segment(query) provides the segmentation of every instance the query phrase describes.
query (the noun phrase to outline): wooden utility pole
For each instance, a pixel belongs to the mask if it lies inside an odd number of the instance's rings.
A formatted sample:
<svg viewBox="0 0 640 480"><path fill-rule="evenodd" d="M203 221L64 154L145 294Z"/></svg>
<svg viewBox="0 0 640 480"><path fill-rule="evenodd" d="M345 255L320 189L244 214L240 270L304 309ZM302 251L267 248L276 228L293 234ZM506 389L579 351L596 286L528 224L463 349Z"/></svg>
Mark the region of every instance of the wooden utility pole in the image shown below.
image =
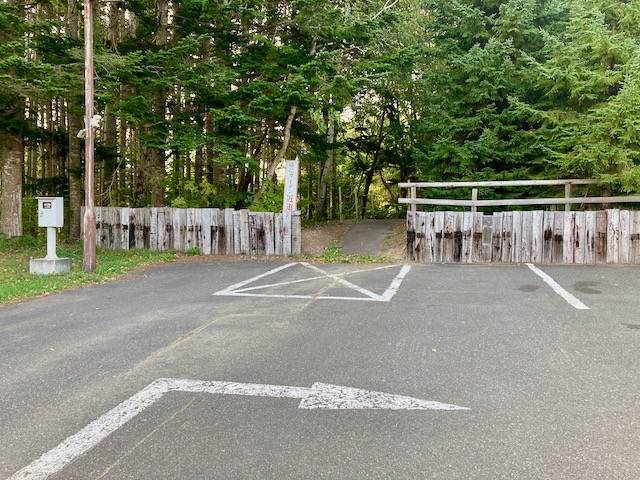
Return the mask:
<svg viewBox="0 0 640 480"><path fill-rule="evenodd" d="M96 227L94 205L94 138L95 130L93 125L94 105L94 73L93 50L93 0L84 0L84 29L85 63L85 154L85 211L83 221L83 269L85 273L94 273L96 266Z"/></svg>

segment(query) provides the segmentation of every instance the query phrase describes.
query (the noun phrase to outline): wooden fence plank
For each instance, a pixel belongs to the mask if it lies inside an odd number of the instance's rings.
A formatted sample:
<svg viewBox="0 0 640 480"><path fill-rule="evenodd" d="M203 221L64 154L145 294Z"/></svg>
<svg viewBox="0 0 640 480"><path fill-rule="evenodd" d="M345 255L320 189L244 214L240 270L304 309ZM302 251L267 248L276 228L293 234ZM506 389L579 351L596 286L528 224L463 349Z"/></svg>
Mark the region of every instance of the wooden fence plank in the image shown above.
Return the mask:
<svg viewBox="0 0 640 480"><path fill-rule="evenodd" d="M543 214L543 241L542 254L543 256L542 263L546 264L550 264L553 262L554 240L554 230L555 212L551 211L545 211Z"/></svg>
<svg viewBox="0 0 640 480"><path fill-rule="evenodd" d="M514 211L512 218L512 237L511 260L514 263L520 263L522 256L522 212L518 211Z"/></svg>
<svg viewBox="0 0 640 480"><path fill-rule="evenodd" d="M187 245L187 209L175 209L174 212L178 218L178 236L180 248L177 250L185 252ZM176 231L173 235L175 236Z"/></svg>
<svg viewBox="0 0 640 480"><path fill-rule="evenodd" d="M282 234L283 230L282 219L282 213L276 213L274 217L274 229L275 237L274 235L275 245L275 255L283 255L283 239Z"/></svg>
<svg viewBox="0 0 640 480"><path fill-rule="evenodd" d="M439 263L443 262L444 256L444 232L445 216L443 211L435 212L434 231L435 240L434 245L434 263Z"/></svg>
<svg viewBox="0 0 640 480"><path fill-rule="evenodd" d="M523 211L522 214L521 247L521 262L531 262L532 252L532 240L533 234L532 230L533 220L533 211Z"/></svg>
<svg viewBox="0 0 640 480"><path fill-rule="evenodd" d="M138 218L139 214L139 208L131 208L129 211L129 248L132 249L138 248L139 241L141 234L140 222Z"/></svg>
<svg viewBox="0 0 640 480"><path fill-rule="evenodd" d="M553 241L552 250L552 254L551 263L562 263L563 259L563 252L564 218L564 212L555 211L553 217L553 226L554 224L552 241Z"/></svg>
<svg viewBox="0 0 640 480"><path fill-rule="evenodd" d="M457 212L445 212L444 216L443 241L443 252L442 261L445 263L452 263L454 259L453 250L454 252L454 239L455 221L455 217Z"/></svg>
<svg viewBox="0 0 640 480"><path fill-rule="evenodd" d="M426 241L424 232L425 230L425 224L426 218L424 212L416 212L414 228L415 232L413 247L414 249L414 254L416 261L423 262L425 261L425 250L424 252Z"/></svg>
<svg viewBox="0 0 640 480"><path fill-rule="evenodd" d="M265 213L259 212L257 215L257 220L258 220L257 224L256 237L257 245L256 249L258 255L265 255L266 253L265 223Z"/></svg>
<svg viewBox="0 0 640 480"><path fill-rule="evenodd" d="M483 220L484 216L482 212L476 212L472 214L473 221L472 230L472 237L471 260L472 263L483 263Z"/></svg>
<svg viewBox="0 0 640 480"><path fill-rule="evenodd" d="M215 253L219 255L224 255L227 251L227 229L225 213L225 209L214 209L217 220L216 221L216 225L217 227L215 231L217 238L217 245Z"/></svg>
<svg viewBox="0 0 640 480"><path fill-rule="evenodd" d="M173 213L174 209L169 207L165 207L164 210L165 234L165 238L166 250L175 250L174 244L173 223Z"/></svg>
<svg viewBox="0 0 640 480"><path fill-rule="evenodd" d="M607 211L598 211L596 214L596 232L595 243L596 263L601 264L606 263L607 255Z"/></svg>
<svg viewBox="0 0 640 480"><path fill-rule="evenodd" d="M110 232L105 223L110 210L105 208L100 208L100 211L96 210L97 239L97 244L104 248L107 248L108 238ZM81 231L82 236L84 231Z"/></svg>
<svg viewBox="0 0 640 480"><path fill-rule="evenodd" d="M578 264L584 264L586 261L586 246L587 242L586 237L586 212L574 212L574 225L573 238L574 244L573 263Z"/></svg>
<svg viewBox="0 0 640 480"><path fill-rule="evenodd" d="M532 211L531 240L531 256L530 261L534 263L543 263L544 231L544 212L540 210Z"/></svg>
<svg viewBox="0 0 640 480"><path fill-rule="evenodd" d="M233 227L233 251L235 255L241 255L241 232L240 211L234 210L232 214L233 219L232 223Z"/></svg>
<svg viewBox="0 0 640 480"><path fill-rule="evenodd" d="M462 258L462 225L463 217L462 212L454 212L453 235L453 262L457 263L461 262Z"/></svg>
<svg viewBox="0 0 640 480"><path fill-rule="evenodd" d="M607 217L607 250L606 259L607 263L616 264L620 262L620 211L617 209L606 209Z"/></svg>
<svg viewBox="0 0 640 480"><path fill-rule="evenodd" d="M131 209L127 207L122 207L117 213L119 216L118 222L121 226L120 231L120 235L118 235L117 244L116 243L110 248L118 248L128 250L130 245L130 240L129 242L130 234L129 230L130 228L130 211ZM116 213L114 210L113 213Z"/></svg>
<svg viewBox="0 0 640 480"><path fill-rule="evenodd" d="M202 208L199 213L199 234L201 245L201 254L206 255L212 255L213 232L216 221L214 209L210 208Z"/></svg>
<svg viewBox="0 0 640 480"><path fill-rule="evenodd" d="M145 249L150 249L151 240L150 235L151 211L148 207L144 209L143 226L143 244Z"/></svg>
<svg viewBox="0 0 640 480"><path fill-rule="evenodd" d="M619 216L619 263L624 264L628 264L630 255L630 233L631 213L627 210L621 210Z"/></svg>
<svg viewBox="0 0 640 480"><path fill-rule="evenodd" d="M587 211L585 214L585 231L584 235L585 251L585 258L584 260L586 264L595 264L596 260L596 239L597 235L596 220L596 211Z"/></svg>
<svg viewBox="0 0 640 480"><path fill-rule="evenodd" d="M131 207L128 211L129 215L128 222L128 248L133 250L136 246L136 209Z"/></svg>
<svg viewBox="0 0 640 480"><path fill-rule="evenodd" d="M105 241L105 232L106 230L103 225L103 215L104 209L100 207L96 207L95 211L96 219L96 243L98 247L104 247ZM81 218L85 217L84 216L84 206L82 209ZM81 235L83 235L83 230L81 227Z"/></svg>
<svg viewBox="0 0 640 480"><path fill-rule="evenodd" d="M264 225L265 247L265 254L268 256L275 254L275 241L274 234L275 236L274 225L274 212L264 212Z"/></svg>
<svg viewBox="0 0 640 480"><path fill-rule="evenodd" d="M198 249L200 254L203 254L204 244L203 221L203 217L202 217L204 209L200 208L196 208L194 214L194 247ZM210 240L210 229L211 223L210 218L207 224L207 228L209 228L209 233L208 235Z"/></svg>
<svg viewBox="0 0 640 480"><path fill-rule="evenodd" d="M110 249L117 248L121 248L123 232L123 226L121 221L122 209L118 208L114 209L103 209L103 220L106 224L105 236L106 240L105 247Z"/></svg>
<svg viewBox="0 0 640 480"><path fill-rule="evenodd" d="M480 217L482 221L481 240L481 247L478 252L474 248L474 261L481 263L487 263L491 262L492 256L494 217L480 213Z"/></svg>
<svg viewBox="0 0 640 480"><path fill-rule="evenodd" d="M253 212L248 212L247 222L248 230L247 253L252 256L256 256L258 253L258 248L257 233L259 220L258 218L258 214Z"/></svg>
<svg viewBox="0 0 640 480"><path fill-rule="evenodd" d="M630 233L630 263L635 264L640 264L640 210L632 212L631 220Z"/></svg>
<svg viewBox="0 0 640 480"><path fill-rule="evenodd" d="M301 245L302 241L301 234L301 211L296 211L292 214L291 235L291 254L296 255L301 254Z"/></svg>
<svg viewBox="0 0 640 480"><path fill-rule="evenodd" d="M510 263L511 261L512 238L513 218L513 212L503 212L502 227L502 238L501 247L502 251L501 260L504 263Z"/></svg>
<svg viewBox="0 0 640 480"><path fill-rule="evenodd" d="M234 233L235 235L234 224L234 213L233 209L227 208L224 211L224 224L225 246L225 253L228 255L233 255L235 252L234 245L235 247Z"/></svg>
<svg viewBox="0 0 640 480"><path fill-rule="evenodd" d="M248 210L242 209L239 213L239 218L240 226L239 230L240 238L240 253L244 255L249 254L249 219Z"/></svg>
<svg viewBox="0 0 640 480"><path fill-rule="evenodd" d="M472 212L462 212L462 245L461 262L466 263L472 263L473 234L474 220Z"/></svg>
<svg viewBox="0 0 640 480"><path fill-rule="evenodd" d="M502 262L502 225L503 217L502 212L493 212L493 226L492 243L492 247L491 256L487 259L492 262Z"/></svg>
<svg viewBox="0 0 640 480"><path fill-rule="evenodd" d="M210 255L216 255L220 253L221 242L221 238L224 240L223 232L220 219L223 218L223 212L221 216L221 210L216 208L210 208L208 215L210 219L210 227L205 230L208 230ZM203 231L203 242L205 242L204 235Z"/></svg>
<svg viewBox="0 0 640 480"><path fill-rule="evenodd" d="M184 250L187 251L187 250L197 248L196 237L196 225L195 210L197 209L191 208L185 209L186 220L184 246Z"/></svg>
<svg viewBox="0 0 640 480"><path fill-rule="evenodd" d="M562 263L567 264L572 264L574 261L574 249L575 245L574 238L575 212L560 212L559 215L563 215L563 237L562 246L563 250L562 259Z"/></svg>
<svg viewBox="0 0 640 480"><path fill-rule="evenodd" d="M424 226L424 233L425 237L424 248L424 259L425 263L434 263L435 254L434 250L436 238L435 237L435 212L424 212L425 217Z"/></svg>
<svg viewBox="0 0 640 480"><path fill-rule="evenodd" d="M152 207L150 210L149 219L149 250L158 250L158 217L160 208L156 207Z"/></svg>
<svg viewBox="0 0 640 480"><path fill-rule="evenodd" d="M128 229L129 233L128 235L129 249L133 249L136 248L136 235L137 231L136 226L136 208L130 208L128 212L129 212L129 216Z"/></svg>
<svg viewBox="0 0 640 480"><path fill-rule="evenodd" d="M417 261L416 242L416 234L417 236L416 227L418 220L419 212L413 211L409 211L410 214L407 218L407 230L406 247L409 252L410 250L410 257L413 261Z"/></svg>

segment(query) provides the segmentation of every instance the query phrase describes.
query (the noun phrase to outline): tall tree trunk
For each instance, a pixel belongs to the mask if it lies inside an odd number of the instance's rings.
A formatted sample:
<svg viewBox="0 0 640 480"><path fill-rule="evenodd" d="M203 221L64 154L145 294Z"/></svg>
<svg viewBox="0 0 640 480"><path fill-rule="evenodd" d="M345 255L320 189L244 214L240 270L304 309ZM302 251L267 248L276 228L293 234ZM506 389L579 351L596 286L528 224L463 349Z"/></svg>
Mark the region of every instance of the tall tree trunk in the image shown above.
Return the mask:
<svg viewBox="0 0 640 480"><path fill-rule="evenodd" d="M0 186L0 232L8 237L21 236L23 233L22 218L22 181L23 159L23 143L21 135L13 132L7 132L0 136L0 148L1 174L2 174Z"/></svg>
<svg viewBox="0 0 640 480"><path fill-rule="evenodd" d="M362 201L361 218L365 218L369 192L375 173L378 167L379 160L382 150L382 146L384 138L384 124L386 116L386 110L383 108L380 119L380 125L378 134L377 145L370 168L366 172L364 189L362 197Z"/></svg>
<svg viewBox="0 0 640 480"><path fill-rule="evenodd" d="M195 184L199 186L202 182L203 176L203 147L199 145L196 149L195 153L194 176L194 180Z"/></svg>
<svg viewBox="0 0 640 480"><path fill-rule="evenodd" d="M116 179L117 175L116 169L118 156L118 144L117 121L110 105L105 105L104 112L104 142L107 150L107 154L102 162L100 187L101 195L101 200L103 205L110 205L114 203L115 199L112 193L114 189L117 189ZM116 2L108 3L108 10L107 17L108 23L107 38L112 50L117 52L120 39L120 5ZM114 92L115 97L119 95L119 89Z"/></svg>
<svg viewBox="0 0 640 480"><path fill-rule="evenodd" d="M151 205L155 207L164 206L165 198L166 157L164 148L159 148L154 146L149 149L149 168L150 197ZM156 46L162 48L168 44L169 36L169 13L168 0L156 0L156 12L157 28L154 40ZM167 93L162 86L160 91L155 94L152 101L152 109L160 124L164 128Z"/></svg>
<svg viewBox="0 0 640 480"><path fill-rule="evenodd" d="M81 215L81 209L83 201L82 161L81 156L82 146L81 141L77 136L78 132L83 128L81 99L72 94L68 100L69 104L67 111L68 119L68 167L67 173L69 185L69 209L70 213L69 224L69 235L71 239L79 239L80 235ZM78 0L68 0L68 5L66 27L67 35L74 41L78 41L80 37L79 23L80 19L79 9L81 6Z"/></svg>
<svg viewBox="0 0 640 480"><path fill-rule="evenodd" d="M265 176L265 182L263 182L259 191L259 195L263 193L268 183L272 179L279 164L283 160L288 148L290 140L292 124L297 112L297 106L294 105L290 108L290 112L287 119L284 130L282 146L268 166L267 172Z"/></svg>
<svg viewBox="0 0 640 480"><path fill-rule="evenodd" d="M120 156L118 166L118 186L116 199L115 201L116 205L122 205L130 199L130 195L126 195L127 189L127 171L126 167L127 151L127 125L125 121L121 119L120 123L119 138L119 154Z"/></svg>
<svg viewBox="0 0 640 480"><path fill-rule="evenodd" d="M117 124L116 119L108 105L104 109L105 120L104 118L104 142L107 148L107 154L102 162L101 200L103 205L111 205L113 201L112 191L115 185L115 174L114 163L117 158L118 153L117 144Z"/></svg>
<svg viewBox="0 0 640 480"><path fill-rule="evenodd" d="M329 112L327 119L327 143L328 147L326 153L326 159L321 171L318 189L318 198L316 210L316 215L317 219L325 219L327 211L328 189L328 185L333 174L335 158L335 123L331 112Z"/></svg>

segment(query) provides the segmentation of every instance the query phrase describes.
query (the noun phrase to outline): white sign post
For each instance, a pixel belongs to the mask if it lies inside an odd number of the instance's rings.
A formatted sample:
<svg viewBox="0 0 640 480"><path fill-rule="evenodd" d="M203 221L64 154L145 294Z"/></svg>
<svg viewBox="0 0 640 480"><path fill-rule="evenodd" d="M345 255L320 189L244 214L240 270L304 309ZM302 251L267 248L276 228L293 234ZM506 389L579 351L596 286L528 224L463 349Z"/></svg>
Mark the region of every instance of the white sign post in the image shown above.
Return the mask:
<svg viewBox="0 0 640 480"><path fill-rule="evenodd" d="M287 160L285 163L285 183L283 203L283 255L291 255L292 249L291 235L292 227L292 216L296 209L298 184L299 164L299 160Z"/></svg>

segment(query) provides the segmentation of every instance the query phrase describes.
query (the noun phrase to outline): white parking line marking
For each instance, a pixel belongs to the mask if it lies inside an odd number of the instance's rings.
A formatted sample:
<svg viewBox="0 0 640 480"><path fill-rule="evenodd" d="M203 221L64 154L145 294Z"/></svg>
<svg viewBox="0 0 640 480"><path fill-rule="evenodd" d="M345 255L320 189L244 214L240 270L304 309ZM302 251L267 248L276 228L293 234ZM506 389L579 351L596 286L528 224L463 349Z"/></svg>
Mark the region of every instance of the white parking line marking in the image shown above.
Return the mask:
<svg viewBox="0 0 640 480"><path fill-rule="evenodd" d="M273 287L288 285L321 279L328 278L326 274L300 279L269 284L267 284L232 290L236 293L238 293ZM387 265L368 269L364 269L352 271L338 273L333 275L338 276L343 276L374 271L392 268L400 266L396 264L397 265Z"/></svg>
<svg viewBox="0 0 640 480"><path fill-rule="evenodd" d="M248 297L314 299L368 301L390 302L397 292L405 277L412 267L408 265L403 265L386 290L380 295L346 280L340 277L348 275L396 267L399 265L389 265L360 270L335 273L330 273L314 265L304 262L294 262L273 269L213 293L214 296L241 296ZM272 287L284 286L317 280L325 278L330 279L365 296L363 297L332 296L318 295L278 294L252 293L256 290ZM297 264L301 265L322 274L320 275L306 278L246 287L251 283Z"/></svg>
<svg viewBox="0 0 640 480"><path fill-rule="evenodd" d="M27 466L12 475L8 480L43 480L60 471L79 457L93 448L115 431L160 399L165 393L174 392L202 393L300 399L299 409L324 409L331 410L354 409L421 410L438 410L443 411L470 410L460 406L404 396L316 382L310 388L292 386L163 378L153 382L142 390L100 417Z"/></svg>
<svg viewBox="0 0 640 480"><path fill-rule="evenodd" d="M314 265L309 264L305 262L301 262L301 266L302 265L319 273L323 274L327 277L332 279L345 286L350 288L371 298L377 300L381 300L381 296L371 291L358 286L336 275L327 272Z"/></svg>
<svg viewBox="0 0 640 480"><path fill-rule="evenodd" d="M268 271L253 277L230 286L220 292L227 291L231 291L242 287L252 282L256 281L269 275L271 275L297 264L297 262L294 262L282 265Z"/></svg>
<svg viewBox="0 0 640 480"><path fill-rule="evenodd" d="M404 265L398 274L393 280L387 290L383 293L382 297L384 301L390 301L394 297L398 290L404 278L411 268L409 265Z"/></svg>
<svg viewBox="0 0 640 480"><path fill-rule="evenodd" d="M590 308L583 303L577 298L566 290L554 280L550 276L540 269L534 265L530 263L525 264L548 285L560 296L568 303L575 308L581 310L589 310Z"/></svg>
<svg viewBox="0 0 640 480"><path fill-rule="evenodd" d="M216 293L216 295L247 297L272 298L289 298L304 299L327 300L342 300L365 301L376 302L387 301L379 298L363 297L331 296L316 295L318 296L310 295L286 294L269 294L233 292L228 292L226 293Z"/></svg>

